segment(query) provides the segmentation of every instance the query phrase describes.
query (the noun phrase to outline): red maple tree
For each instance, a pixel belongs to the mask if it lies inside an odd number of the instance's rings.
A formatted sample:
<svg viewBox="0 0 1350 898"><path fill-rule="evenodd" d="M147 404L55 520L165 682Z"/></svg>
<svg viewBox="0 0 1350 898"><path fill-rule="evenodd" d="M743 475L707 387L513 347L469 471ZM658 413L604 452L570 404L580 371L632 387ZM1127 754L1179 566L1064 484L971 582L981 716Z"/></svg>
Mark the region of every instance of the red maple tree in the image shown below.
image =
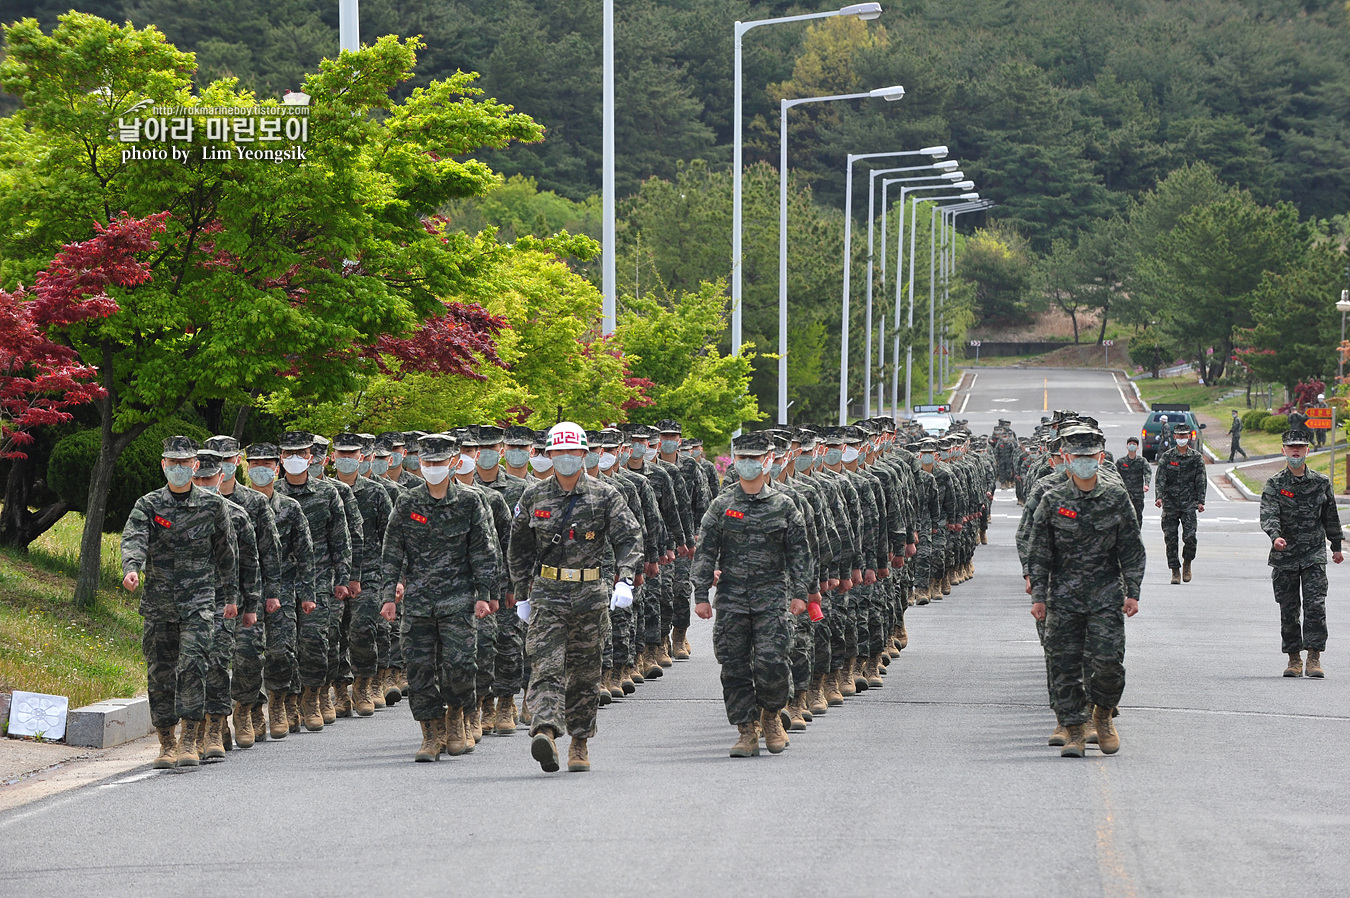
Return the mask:
<svg viewBox="0 0 1350 898"><path fill-rule="evenodd" d="M396 377L412 372L461 376L479 381L487 379L477 368L482 362L503 368L507 367L497 354L495 338L508 325L504 318L490 313L477 304L446 302L444 311L427 319L408 337L382 336L366 354L374 359L382 373ZM397 365L389 364L396 359Z"/></svg>

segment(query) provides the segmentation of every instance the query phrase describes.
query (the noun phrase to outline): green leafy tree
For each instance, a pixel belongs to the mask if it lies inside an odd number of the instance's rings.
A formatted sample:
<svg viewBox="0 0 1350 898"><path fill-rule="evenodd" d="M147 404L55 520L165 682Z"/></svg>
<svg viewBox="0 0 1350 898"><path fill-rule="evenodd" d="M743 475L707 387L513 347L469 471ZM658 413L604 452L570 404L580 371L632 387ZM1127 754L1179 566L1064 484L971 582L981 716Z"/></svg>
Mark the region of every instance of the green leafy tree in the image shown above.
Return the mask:
<svg viewBox="0 0 1350 898"><path fill-rule="evenodd" d="M314 101L304 162L200 161L206 129L197 130L188 162L126 159L117 124L142 99L162 106L253 106L258 99L226 78L191 92L192 56L175 50L155 28L139 30L82 14L68 14L49 35L30 19L8 27L0 84L25 104L1 134L0 159L28 158L0 171L0 282L29 279L61 248L121 219L156 215L166 230L138 255L149 275L134 286L96 285L83 298L113 304L106 318L89 318L76 304L50 317L47 331L95 367L109 398L100 405L102 444L91 476L76 598L93 600L108 490L119 454L146 428L185 407L214 398L246 404L256 392L301 388L313 400L331 399L351 389L362 367L359 352L386 334L405 333L442 307L440 298L464 292L496 256L517 250L425 224L425 218L450 199L484 192L497 181L487 166L465 157L479 148L540 139L539 125L501 105L475 99L471 74L433 83L395 104L389 92L411 74L417 43L389 37L323 64L304 84Z"/></svg>
<svg viewBox="0 0 1350 898"><path fill-rule="evenodd" d="M722 356L716 346L726 325L727 302L723 283L705 283L695 292L679 293L668 307L652 298L623 297L624 309L615 336L632 362L634 375L651 382L651 405L633 411L633 420L649 424L669 417L681 421L687 433L714 444L725 443L743 423L763 419L754 396L748 390L754 353L744 352L738 356Z"/></svg>
<svg viewBox="0 0 1350 898"><path fill-rule="evenodd" d="M1337 368L1341 317L1334 303L1345 281L1346 254L1343 247L1324 241L1312 246L1305 256L1282 273L1269 275L1257 289L1253 306L1254 327L1240 334L1240 340L1249 351L1241 355L1261 379L1283 384L1292 392L1298 381L1318 379L1330 383Z"/></svg>
<svg viewBox="0 0 1350 898"><path fill-rule="evenodd" d="M1034 260L1027 242L1014 228L1000 222L978 231L965 242L964 251L957 261L957 273L962 280L971 284L973 309L979 323L995 326L1014 326L1031 322L1031 312L1039 310L1035 298L1028 294Z"/></svg>

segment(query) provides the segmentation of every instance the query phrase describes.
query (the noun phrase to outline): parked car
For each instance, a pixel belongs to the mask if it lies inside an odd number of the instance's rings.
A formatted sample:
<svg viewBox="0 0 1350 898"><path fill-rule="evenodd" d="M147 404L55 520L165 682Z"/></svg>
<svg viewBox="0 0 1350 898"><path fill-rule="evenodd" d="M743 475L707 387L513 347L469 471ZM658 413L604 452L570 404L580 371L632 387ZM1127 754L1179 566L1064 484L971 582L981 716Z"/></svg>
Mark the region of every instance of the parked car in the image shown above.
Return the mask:
<svg viewBox="0 0 1350 898"><path fill-rule="evenodd" d="M918 405L913 407L913 421L921 426L927 434L935 436L945 433L951 426L954 420L949 403L938 405Z"/></svg>
<svg viewBox="0 0 1350 898"><path fill-rule="evenodd" d="M1202 443L1202 431L1206 425L1199 423L1188 404L1161 404L1155 404L1142 426L1141 433L1141 453L1149 462L1156 462L1158 455L1173 445L1172 427L1179 422L1189 425L1192 444L1196 450L1200 451Z"/></svg>

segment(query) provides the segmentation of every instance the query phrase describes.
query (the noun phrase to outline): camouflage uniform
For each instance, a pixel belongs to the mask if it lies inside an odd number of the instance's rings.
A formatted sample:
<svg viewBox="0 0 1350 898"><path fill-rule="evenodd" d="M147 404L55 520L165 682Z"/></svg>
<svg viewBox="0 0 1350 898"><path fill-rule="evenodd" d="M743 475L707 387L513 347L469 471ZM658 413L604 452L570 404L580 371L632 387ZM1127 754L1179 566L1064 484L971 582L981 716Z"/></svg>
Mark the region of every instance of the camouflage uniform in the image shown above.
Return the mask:
<svg viewBox="0 0 1350 898"><path fill-rule="evenodd" d="M297 662L299 621L304 615L301 607L304 602L316 602L314 550L307 519L301 506L297 501L274 490L270 503L275 518L280 548L282 585L278 613L266 615L267 649L265 659L265 687L268 692L288 692L300 676Z"/></svg>
<svg viewBox="0 0 1350 898"><path fill-rule="evenodd" d="M476 645L475 601L487 601L499 584L500 572L491 518L480 496L450 479L444 498L432 497L425 482L401 495L390 516L383 543L381 586L383 603L395 602L396 585L402 580L405 584L401 638L410 689L410 706L416 721L437 720L446 708L470 711L475 707Z"/></svg>
<svg viewBox="0 0 1350 898"><path fill-rule="evenodd" d="M354 596L335 604L329 619L328 642L328 681L339 690L352 679L350 658L351 644L350 630L356 609L361 603L361 596ZM359 583L368 564L364 557L363 514L356 497L355 490L336 478L323 477L318 481L332 487L340 496L347 528L351 557L349 577ZM343 586L351 581L337 581ZM316 476L311 471L311 480ZM367 605L371 597L366 597Z"/></svg>
<svg viewBox="0 0 1350 898"><path fill-rule="evenodd" d="M529 694L532 737L548 726L555 734L590 739L596 732L604 633L613 583L599 577L607 546L613 551L615 577L631 582L641 561L642 534L636 519L615 487L582 473L570 494L552 477L527 486L513 520L508 552L510 577L515 597L532 603L526 649L532 666ZM564 571L579 571L574 581L561 579ZM559 572L557 578L543 576L545 567ZM560 532L558 527L566 517L566 529Z"/></svg>
<svg viewBox="0 0 1350 898"><path fill-rule="evenodd" d="M713 570L721 570L715 603L714 652L720 665L727 719L733 725L740 726L756 722L764 711L776 712L787 705L791 686L789 662L792 634L788 603L815 592L804 520L789 496L775 484L767 484L757 495L748 495L738 485L725 488L709 507L702 520L692 571L694 594L704 596L713 585Z"/></svg>
<svg viewBox="0 0 1350 898"><path fill-rule="evenodd" d="M266 614L264 603L267 599L280 599L282 594L282 564L275 515L266 497L236 482L231 493L221 495L228 501L243 508L247 513L255 536L262 601L257 608L258 624L236 633L233 661L232 699L246 705L258 704L266 700L262 693L265 654L270 643L268 631L271 615ZM293 659L294 647L293 638L290 650Z"/></svg>
<svg viewBox="0 0 1350 898"><path fill-rule="evenodd" d="M1114 465L1125 487L1135 509L1138 520L1142 523L1145 490L1151 483L1151 471L1148 461L1142 456L1138 455L1132 459L1128 455L1114 461Z"/></svg>
<svg viewBox="0 0 1350 898"><path fill-rule="evenodd" d="M236 635L240 631L247 635L262 629L258 624L248 628L239 627L237 618L225 619L222 607L215 615L211 650L209 654L206 684L206 713L213 715L230 714L232 697L230 667L235 653ZM242 506L226 501L237 548L239 598L236 603L239 614L256 613L262 604L258 549L254 528L247 513ZM255 693L248 698L251 705L256 698Z"/></svg>
<svg viewBox="0 0 1350 898"><path fill-rule="evenodd" d="M1138 599L1145 566L1145 552L1133 508L1123 487L1099 477L1092 491L1082 493L1071 480L1047 489L1033 517L1027 558L1034 603L1045 603L1047 610L1044 641L1050 672L1050 702L1061 726L1083 725L1091 716L1091 705L1115 709L1125 688L1125 638L1123 604L1127 597Z"/></svg>
<svg viewBox="0 0 1350 898"><path fill-rule="evenodd" d="M339 670L341 683L346 683L353 677L374 677L379 668L377 641L378 636L382 567L380 551L393 506L387 491L372 480L358 475L350 488L359 511L362 549L360 568L356 568L355 554L353 560L354 570L361 586L361 594L346 600L343 615L349 650L343 653Z"/></svg>
<svg viewBox="0 0 1350 898"><path fill-rule="evenodd" d="M1306 468L1304 476L1296 476L1287 467L1267 481L1261 496L1260 527L1271 539L1284 538L1288 545L1282 552L1272 548L1268 556L1275 598L1280 607L1283 651L1289 655L1305 649L1318 652L1325 651L1327 638L1326 597L1328 589L1326 543L1330 541L1333 552L1341 551L1343 535L1331 484L1326 476Z"/></svg>
<svg viewBox="0 0 1350 898"><path fill-rule="evenodd" d="M122 573L141 572L143 588L139 611L144 619L142 647L146 665L152 724L157 728L171 727L180 719L199 721L205 718L206 678L215 614L239 591L237 549L225 501L194 486L180 497L167 486L139 498L125 524L121 542Z"/></svg>
<svg viewBox="0 0 1350 898"><path fill-rule="evenodd" d="M1169 569L1181 568L1181 562L1195 559L1197 544L1197 507L1205 502L1207 487L1204 460L1197 448L1191 445L1184 456L1176 447L1168 449L1159 456L1155 480L1156 495L1162 500L1162 526ZM1181 554L1178 558L1178 526L1181 531Z"/></svg>
<svg viewBox="0 0 1350 898"><path fill-rule="evenodd" d="M513 610L501 603L496 616L496 632L493 648L493 671L491 694L498 697L512 696L524 689L524 648L525 626ZM507 551L509 540L509 523L525 489L526 481L499 469L494 479L489 481L482 478L482 470L476 467L474 483L501 496L508 511L508 526L504 534L499 536L503 553Z"/></svg>

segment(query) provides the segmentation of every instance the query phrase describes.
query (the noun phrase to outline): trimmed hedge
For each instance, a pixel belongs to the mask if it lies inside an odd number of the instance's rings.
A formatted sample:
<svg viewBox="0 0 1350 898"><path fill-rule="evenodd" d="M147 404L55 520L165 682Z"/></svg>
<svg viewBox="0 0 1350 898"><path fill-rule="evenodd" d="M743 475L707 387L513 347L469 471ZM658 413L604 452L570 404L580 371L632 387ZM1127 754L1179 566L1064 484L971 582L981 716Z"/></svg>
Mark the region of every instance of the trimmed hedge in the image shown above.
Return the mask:
<svg viewBox="0 0 1350 898"><path fill-rule="evenodd" d="M1281 434L1289 429L1288 415L1270 415L1262 421L1261 427L1265 432L1273 434Z"/></svg>
<svg viewBox="0 0 1350 898"><path fill-rule="evenodd" d="M203 427L178 419L170 419L150 427L125 449L115 464L103 527L104 532L114 533L122 530L136 500L141 496L166 484L160 463L164 438L176 435L186 435L200 442L211 436ZM54 493L80 513L85 512L92 473L100 447L101 433L98 429L81 430L61 440L53 448L47 471L47 484Z"/></svg>
<svg viewBox="0 0 1350 898"><path fill-rule="evenodd" d="M1263 409L1254 409L1247 412L1240 417L1245 429L1249 430L1254 430L1261 429L1265 420L1271 416L1270 411Z"/></svg>

